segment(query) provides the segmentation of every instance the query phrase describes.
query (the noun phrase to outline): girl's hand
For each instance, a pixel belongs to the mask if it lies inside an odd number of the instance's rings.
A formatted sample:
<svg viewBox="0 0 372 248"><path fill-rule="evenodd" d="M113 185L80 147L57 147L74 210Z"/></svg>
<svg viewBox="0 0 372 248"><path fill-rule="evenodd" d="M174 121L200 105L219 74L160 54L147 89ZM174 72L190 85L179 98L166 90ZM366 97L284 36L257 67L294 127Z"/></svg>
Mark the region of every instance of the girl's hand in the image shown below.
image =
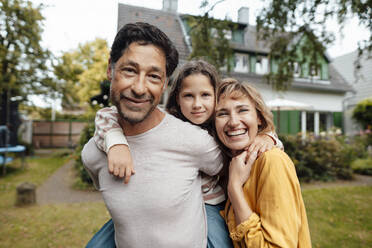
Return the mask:
<svg viewBox="0 0 372 248"><path fill-rule="evenodd" d="M256 136L252 143L247 147L244 149L250 153L255 152L256 152L259 157L262 153L263 153L274 148L275 145L273 139L269 136L265 134L261 134L261 135Z"/></svg>
<svg viewBox="0 0 372 248"><path fill-rule="evenodd" d="M131 176L135 174L135 169L134 171L132 159L129 149L130 148L126 145L114 145L114 146L110 148L107 155L108 157L108 167L109 173L121 178L125 177L124 179L124 183L127 184L128 183Z"/></svg>
<svg viewBox="0 0 372 248"><path fill-rule="evenodd" d="M251 168L257 157L257 152L248 153L246 150L239 155L233 158L230 163L229 170L229 187L242 187L243 185L248 179L250 175Z"/></svg>

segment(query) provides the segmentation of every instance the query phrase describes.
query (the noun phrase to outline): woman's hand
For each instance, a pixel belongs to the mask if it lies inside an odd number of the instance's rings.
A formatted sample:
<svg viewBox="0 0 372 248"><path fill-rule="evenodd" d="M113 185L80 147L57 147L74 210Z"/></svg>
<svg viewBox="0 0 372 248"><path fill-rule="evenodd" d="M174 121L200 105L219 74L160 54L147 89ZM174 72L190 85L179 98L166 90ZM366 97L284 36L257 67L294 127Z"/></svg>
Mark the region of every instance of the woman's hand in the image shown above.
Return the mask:
<svg viewBox="0 0 372 248"><path fill-rule="evenodd" d="M230 163L229 170L229 187L242 187L244 183L248 180L250 174L251 168L257 157L257 152L255 151L248 153L247 151L243 151L241 154L233 158Z"/></svg>
<svg viewBox="0 0 372 248"><path fill-rule="evenodd" d="M250 153L256 152L258 155L259 156L263 153L274 148L275 144L273 139L269 136L265 134L260 134L262 135L257 135L250 145L244 149Z"/></svg>

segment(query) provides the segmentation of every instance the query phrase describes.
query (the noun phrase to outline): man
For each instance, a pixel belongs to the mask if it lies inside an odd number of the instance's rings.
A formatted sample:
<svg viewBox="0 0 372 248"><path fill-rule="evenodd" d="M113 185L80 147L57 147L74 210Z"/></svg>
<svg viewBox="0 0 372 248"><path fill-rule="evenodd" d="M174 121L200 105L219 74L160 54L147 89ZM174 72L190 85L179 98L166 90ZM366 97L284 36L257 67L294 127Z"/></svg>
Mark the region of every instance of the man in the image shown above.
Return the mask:
<svg viewBox="0 0 372 248"><path fill-rule="evenodd" d="M111 100L118 110L120 124L131 148L131 153L137 176L131 178L131 183L124 186L121 179L114 177L108 172L106 155L98 149L93 139L86 144L82 152L82 159L97 188L102 192L103 198L115 224L115 239L117 247L206 247L206 221L201 189L200 170L210 175L216 175L222 167L222 160L219 148L210 135L200 128L180 120L164 112L157 107L168 80L178 63L178 53L169 38L159 29L146 23L126 24L118 33L111 48L107 75L111 83Z"/></svg>

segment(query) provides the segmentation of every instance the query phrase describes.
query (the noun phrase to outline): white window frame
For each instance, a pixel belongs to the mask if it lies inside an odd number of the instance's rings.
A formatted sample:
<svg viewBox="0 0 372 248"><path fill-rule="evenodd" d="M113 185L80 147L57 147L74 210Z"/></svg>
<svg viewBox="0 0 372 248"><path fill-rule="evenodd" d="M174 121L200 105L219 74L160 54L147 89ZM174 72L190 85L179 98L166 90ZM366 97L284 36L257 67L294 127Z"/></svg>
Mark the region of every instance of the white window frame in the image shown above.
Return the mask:
<svg viewBox="0 0 372 248"><path fill-rule="evenodd" d="M249 72L249 67L250 63L249 59L249 55L244 53L235 53L234 56L234 72L238 72L247 73Z"/></svg>

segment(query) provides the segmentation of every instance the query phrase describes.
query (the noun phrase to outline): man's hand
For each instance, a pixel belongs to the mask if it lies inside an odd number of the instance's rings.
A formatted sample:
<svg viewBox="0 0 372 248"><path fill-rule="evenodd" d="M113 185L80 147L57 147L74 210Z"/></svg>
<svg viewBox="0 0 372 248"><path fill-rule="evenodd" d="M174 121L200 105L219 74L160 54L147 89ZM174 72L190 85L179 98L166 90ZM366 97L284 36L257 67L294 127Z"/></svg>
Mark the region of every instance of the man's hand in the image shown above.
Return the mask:
<svg viewBox="0 0 372 248"><path fill-rule="evenodd" d="M131 175L135 175L135 171L133 167L133 163L129 148L127 145L113 145L109 150L107 156L108 154L108 167L109 173L121 178L125 177L124 180L125 185L129 182Z"/></svg>
<svg viewBox="0 0 372 248"><path fill-rule="evenodd" d="M251 144L247 147L244 149L249 153L256 152L259 157L262 153L263 153L274 148L275 145L273 139L269 136L265 134L263 134L256 136L256 137Z"/></svg>

